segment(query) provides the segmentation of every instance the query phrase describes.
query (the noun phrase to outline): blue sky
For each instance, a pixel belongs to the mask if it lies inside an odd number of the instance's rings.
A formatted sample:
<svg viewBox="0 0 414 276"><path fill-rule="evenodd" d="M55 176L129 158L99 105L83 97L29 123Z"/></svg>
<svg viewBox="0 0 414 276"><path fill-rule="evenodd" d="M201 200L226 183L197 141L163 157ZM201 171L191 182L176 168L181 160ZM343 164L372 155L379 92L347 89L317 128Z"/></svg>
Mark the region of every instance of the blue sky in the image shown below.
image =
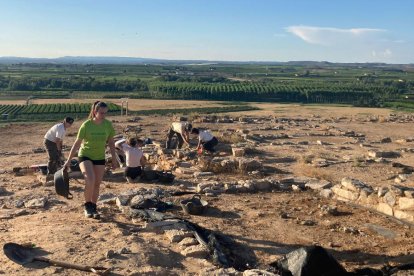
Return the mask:
<svg viewBox="0 0 414 276"><path fill-rule="evenodd" d="M292 0L288 1L268 0L115 0L0 0L0 56L41 57L80 56L112 56L181 59L245 61L283 61L306 60L341 62L365 62L414 63L414 0Z"/></svg>

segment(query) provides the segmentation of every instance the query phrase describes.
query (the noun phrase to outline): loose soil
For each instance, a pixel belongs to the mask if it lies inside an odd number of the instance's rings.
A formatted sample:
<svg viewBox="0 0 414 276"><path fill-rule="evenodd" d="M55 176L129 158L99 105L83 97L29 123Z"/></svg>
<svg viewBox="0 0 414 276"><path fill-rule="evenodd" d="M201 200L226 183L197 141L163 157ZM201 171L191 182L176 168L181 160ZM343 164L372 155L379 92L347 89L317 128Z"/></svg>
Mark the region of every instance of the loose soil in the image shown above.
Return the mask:
<svg viewBox="0 0 414 276"><path fill-rule="evenodd" d="M71 180L71 189L75 199L68 200L56 195L53 187L41 185L35 175L17 176L9 172L13 167L47 163L46 153L33 153L33 149L42 147L44 133L52 126L48 123L1 124L0 135L0 168L7 171L0 175L0 186L8 192L0 195L0 246L7 242L32 243L48 252L48 258L74 263L112 267L114 275L186 275L213 274L214 266L209 260L184 257L178 245L170 242L164 235L143 230L144 221L130 221L114 206L100 204L102 220L85 219L83 215L83 180ZM212 208L203 216L186 215L176 208L173 213L208 229L228 235L243 246L246 254L253 253L252 265L265 266L298 247L317 244L327 248L347 270L369 266L378 268L386 263L397 264L412 261L414 253L414 233L412 226L367 209L345 203L323 198L313 191L291 192L274 191L261 193L223 194L216 197L204 197ZM265 123L193 123L194 126L210 128L218 138L225 131L240 129L250 130L250 134L266 135L287 134L290 138L262 142L256 146L257 152L248 156L259 158L266 166L277 169L271 176L277 178L289 176L305 176L328 180L336 184L344 177L356 178L374 187L392 184L399 171L388 163L370 163L357 161L371 148L363 147L352 137L323 135L330 129L347 131L351 130L365 135L364 145L372 143L372 149L389 150L414 147L414 143L397 144L396 139L406 139L412 136L413 122L388 122L384 120L393 112L385 109L371 109L331 106L310 106L252 103L262 110L239 113L228 113L229 117L248 116L256 118L273 118ZM143 130L141 137L150 137L155 141L163 142L166 130L171 122L170 118L158 116L143 116L135 122L126 122L132 118L110 117L119 134L128 125L139 125ZM42 267L38 264L26 267L13 263L0 252L0 275L85 275L84 272L53 267ZM168 185L104 181L101 186L101 194L111 193L116 194L139 187L177 190L181 184L191 182L195 187L198 182L191 177L178 175L173 185ZM178 108L210 105L214 102L176 101L172 102L160 101L133 100L129 108L142 109L173 105ZM18 216L10 217L6 215L26 208L16 208L17 201L47 196L49 201L44 209L29 210ZM342 163L320 168L307 163L307 158L316 157L340 160L346 155L356 162ZM231 179L248 179L250 175L218 174L211 178L222 182ZM71 146L81 122L75 122L64 140L65 145ZM414 153L406 152L393 161L409 165L414 164ZM322 205L336 206L340 212L339 216L320 215ZM130 253L108 258L104 255L110 250L116 251L124 248L130 249ZM385 144L374 143L385 137L390 137L393 142ZM177 203L186 196L177 196L170 199L173 203ZM293 162L284 162L282 157L292 157ZM274 118L287 118L291 120L275 122ZM297 146L300 141L308 141L309 145ZM315 225L302 225L306 220L312 221ZM317 145L317 139L330 145ZM275 126L283 126L281 130L275 130ZM411 181L403 185L414 186ZM273 128L266 131L266 125Z"/></svg>

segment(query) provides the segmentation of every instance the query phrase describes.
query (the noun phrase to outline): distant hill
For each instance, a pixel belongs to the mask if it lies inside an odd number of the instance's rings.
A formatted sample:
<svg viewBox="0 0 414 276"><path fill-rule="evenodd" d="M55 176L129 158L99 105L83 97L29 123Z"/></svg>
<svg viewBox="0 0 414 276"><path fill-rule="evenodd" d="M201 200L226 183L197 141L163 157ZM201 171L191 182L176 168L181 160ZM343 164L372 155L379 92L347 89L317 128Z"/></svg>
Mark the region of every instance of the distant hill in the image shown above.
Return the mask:
<svg viewBox="0 0 414 276"><path fill-rule="evenodd" d="M285 62L263 61L222 61L200 60L179 60L157 59L150 58L128 57L121 57L113 56L115 57L95 56L63 56L65 57L53 58L38 58L16 57L0 57L0 64L11 64L34 63L72 64L124 64L128 65L139 64L177 64L181 65L210 64L256 64L281 65L304 66L318 66L325 67L346 66L379 67L400 66L405 67L414 68L414 64L397 64L375 63L336 63L324 61L293 61Z"/></svg>

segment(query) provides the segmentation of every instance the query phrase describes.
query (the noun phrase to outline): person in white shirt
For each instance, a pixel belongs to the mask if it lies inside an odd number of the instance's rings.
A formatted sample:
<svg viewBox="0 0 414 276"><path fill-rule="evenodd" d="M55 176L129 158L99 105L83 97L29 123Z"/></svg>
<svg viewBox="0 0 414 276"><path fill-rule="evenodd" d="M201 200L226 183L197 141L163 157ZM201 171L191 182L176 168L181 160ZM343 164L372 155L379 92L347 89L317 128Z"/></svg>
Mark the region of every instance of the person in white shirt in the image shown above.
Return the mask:
<svg viewBox="0 0 414 276"><path fill-rule="evenodd" d="M128 182L130 183L135 181L137 177L141 175L144 166L146 162L145 158L142 151L139 147L139 145L142 145L142 141L137 139L131 136L128 140L124 139L119 140L115 143L115 147L120 148L124 151L126 161L125 176Z"/></svg>
<svg viewBox="0 0 414 276"><path fill-rule="evenodd" d="M168 132L167 137L166 147L167 149L171 149L172 147L171 142L173 137L177 135L178 143L177 148L181 149L183 145L185 142L188 146L189 145L189 141L190 139L189 134L192 128L192 126L189 122L182 121L178 122L173 122Z"/></svg>
<svg viewBox="0 0 414 276"><path fill-rule="evenodd" d="M56 124L48 130L44 137L44 145L48 154L49 159L48 162L48 174L50 175L55 173L61 164L62 148L63 143L63 139L65 135L67 129L73 125L74 119L70 117L65 117L63 122Z"/></svg>
<svg viewBox="0 0 414 276"><path fill-rule="evenodd" d="M199 141L197 147L197 149L201 149L201 148L209 152L209 153L213 153L215 151L214 148L218 143L218 142L217 138L212 135L208 130L200 130L197 128L193 128L191 131L192 134L194 134L198 135Z"/></svg>

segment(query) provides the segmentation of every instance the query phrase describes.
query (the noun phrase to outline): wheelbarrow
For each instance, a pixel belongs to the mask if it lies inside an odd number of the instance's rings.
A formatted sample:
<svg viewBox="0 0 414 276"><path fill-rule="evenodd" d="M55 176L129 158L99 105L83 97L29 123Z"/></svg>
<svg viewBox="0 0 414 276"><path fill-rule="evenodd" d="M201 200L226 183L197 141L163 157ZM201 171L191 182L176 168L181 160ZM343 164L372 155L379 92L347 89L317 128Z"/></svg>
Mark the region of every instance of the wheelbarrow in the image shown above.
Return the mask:
<svg viewBox="0 0 414 276"><path fill-rule="evenodd" d="M23 266L36 261L47 263L47 264L60 267L74 269L94 273L98 275L108 275L110 269L103 267L94 267L88 266L69 263L61 261L53 260L40 256L36 256L33 248L27 247L14 243L6 243L3 247L4 254L12 261Z"/></svg>

